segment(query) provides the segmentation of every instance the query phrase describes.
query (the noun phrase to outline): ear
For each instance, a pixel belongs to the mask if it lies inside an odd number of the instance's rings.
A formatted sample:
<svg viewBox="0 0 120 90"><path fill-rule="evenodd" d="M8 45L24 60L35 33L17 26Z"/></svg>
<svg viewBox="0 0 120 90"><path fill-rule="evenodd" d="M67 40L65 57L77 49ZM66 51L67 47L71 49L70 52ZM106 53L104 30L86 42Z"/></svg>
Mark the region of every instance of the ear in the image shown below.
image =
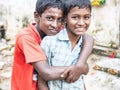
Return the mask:
<svg viewBox="0 0 120 90"><path fill-rule="evenodd" d="M36 23L37 22L40 20L40 16L37 12L36 10L34 13L34 17Z"/></svg>

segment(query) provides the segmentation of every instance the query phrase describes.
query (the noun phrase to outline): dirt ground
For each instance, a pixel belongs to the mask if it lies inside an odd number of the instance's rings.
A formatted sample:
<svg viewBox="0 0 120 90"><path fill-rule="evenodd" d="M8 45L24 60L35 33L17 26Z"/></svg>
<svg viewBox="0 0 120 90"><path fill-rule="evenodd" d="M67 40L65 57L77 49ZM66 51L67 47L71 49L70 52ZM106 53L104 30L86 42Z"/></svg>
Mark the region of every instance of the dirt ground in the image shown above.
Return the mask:
<svg viewBox="0 0 120 90"><path fill-rule="evenodd" d="M89 67L90 68L89 73L85 76L85 80L86 88L88 90L120 90L120 85L119 87L120 83L120 77L114 76L104 72L94 70L92 67L97 63L95 62L101 62L103 60L112 60L108 57L99 55L92 54L89 59L88 61ZM6 79L1 82L0 83L0 90L10 90L10 82L11 78L7 78L9 79ZM120 60L119 58L118 58L117 59L119 62ZM118 63L119 65L120 63L120 62Z"/></svg>
<svg viewBox="0 0 120 90"><path fill-rule="evenodd" d="M118 70L120 70L120 58L112 58L104 56L92 54L88 61L90 70L89 69L89 73L85 76L85 82L87 90L120 90L120 77L113 75L110 74L102 71L98 71L93 69L93 66L98 65L103 67L107 67L112 68Z"/></svg>

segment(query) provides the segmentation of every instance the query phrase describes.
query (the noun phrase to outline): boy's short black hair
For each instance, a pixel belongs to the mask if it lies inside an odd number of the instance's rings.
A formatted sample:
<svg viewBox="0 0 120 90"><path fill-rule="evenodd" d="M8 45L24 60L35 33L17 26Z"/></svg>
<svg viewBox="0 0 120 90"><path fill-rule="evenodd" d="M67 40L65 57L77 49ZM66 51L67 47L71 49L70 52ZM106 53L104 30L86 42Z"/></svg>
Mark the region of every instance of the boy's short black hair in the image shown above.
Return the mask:
<svg viewBox="0 0 120 90"><path fill-rule="evenodd" d="M71 9L77 6L77 7L82 8L89 8L91 12L91 4L90 0L62 0L62 1L64 4L64 16L67 16Z"/></svg>
<svg viewBox="0 0 120 90"><path fill-rule="evenodd" d="M64 9L63 4L61 0L37 0L36 5L36 11L37 11L39 15L43 15L41 14L48 8L54 7L52 8L58 8L62 10L63 12Z"/></svg>

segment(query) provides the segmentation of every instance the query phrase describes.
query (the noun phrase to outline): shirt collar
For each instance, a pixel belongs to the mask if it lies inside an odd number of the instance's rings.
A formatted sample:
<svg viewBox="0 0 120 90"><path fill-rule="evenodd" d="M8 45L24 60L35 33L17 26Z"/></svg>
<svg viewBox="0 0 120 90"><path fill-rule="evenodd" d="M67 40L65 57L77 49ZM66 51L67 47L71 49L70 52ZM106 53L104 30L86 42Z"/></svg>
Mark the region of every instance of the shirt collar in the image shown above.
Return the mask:
<svg viewBox="0 0 120 90"><path fill-rule="evenodd" d="M58 35L58 39L61 40L69 40L67 32L65 28L59 32Z"/></svg>
<svg viewBox="0 0 120 90"><path fill-rule="evenodd" d="M58 35L58 39L61 40L69 41L68 35L66 29L65 28L59 32ZM81 45L83 40L83 37L82 34L78 42L78 45Z"/></svg>

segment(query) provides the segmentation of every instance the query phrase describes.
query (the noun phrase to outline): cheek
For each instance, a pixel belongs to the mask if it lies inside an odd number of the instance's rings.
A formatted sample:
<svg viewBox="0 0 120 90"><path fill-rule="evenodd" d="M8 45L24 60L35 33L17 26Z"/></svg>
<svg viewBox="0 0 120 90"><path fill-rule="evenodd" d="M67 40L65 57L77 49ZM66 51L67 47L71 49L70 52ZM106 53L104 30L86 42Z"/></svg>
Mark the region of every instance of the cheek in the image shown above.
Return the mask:
<svg viewBox="0 0 120 90"><path fill-rule="evenodd" d="M76 22L72 20L71 20L67 22L67 25L72 28L75 24Z"/></svg>
<svg viewBox="0 0 120 90"><path fill-rule="evenodd" d="M44 32L45 34L47 29L47 28L45 24L44 23L40 23L42 24L39 24L40 28L40 30Z"/></svg>
<svg viewBox="0 0 120 90"><path fill-rule="evenodd" d="M42 23L45 21L41 22L41 27L43 28L47 28L49 25L49 23L45 22L46 23Z"/></svg>
<svg viewBox="0 0 120 90"><path fill-rule="evenodd" d="M88 28L90 24L90 21L87 21L86 24Z"/></svg>
<svg viewBox="0 0 120 90"><path fill-rule="evenodd" d="M62 22L59 22L58 25L58 27L61 27L62 26Z"/></svg>

